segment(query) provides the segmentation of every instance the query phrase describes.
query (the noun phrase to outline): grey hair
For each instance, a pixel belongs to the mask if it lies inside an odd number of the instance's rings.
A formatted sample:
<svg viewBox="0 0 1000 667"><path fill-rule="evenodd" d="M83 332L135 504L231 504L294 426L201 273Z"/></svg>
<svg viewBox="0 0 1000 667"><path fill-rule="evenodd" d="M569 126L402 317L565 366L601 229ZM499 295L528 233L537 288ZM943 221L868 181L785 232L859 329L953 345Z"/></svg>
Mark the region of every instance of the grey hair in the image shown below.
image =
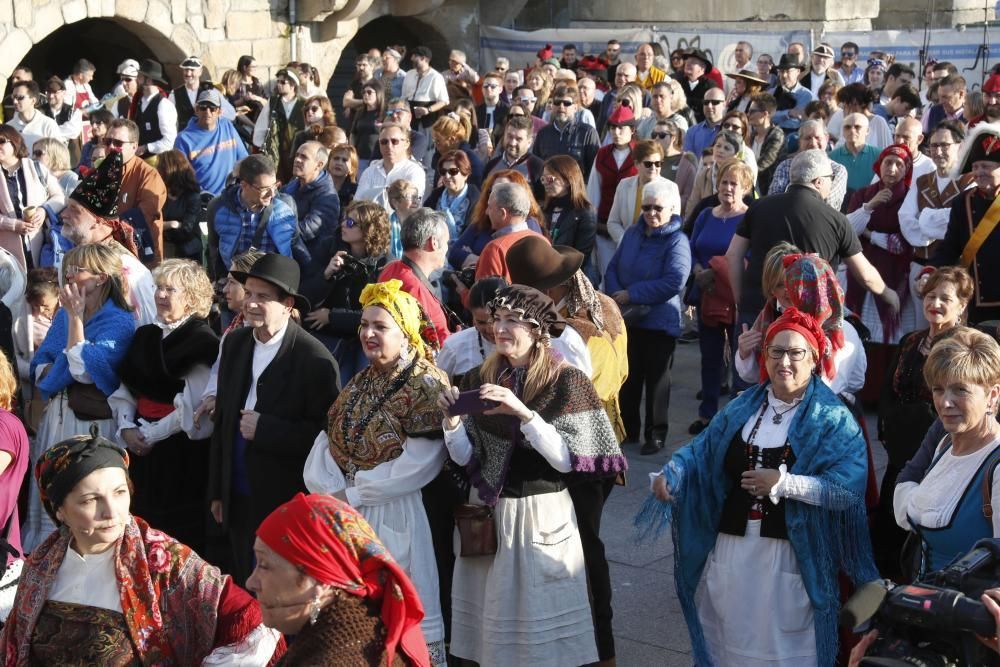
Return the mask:
<svg viewBox="0 0 1000 667"><path fill-rule="evenodd" d="M819 149L809 149L794 156L790 165L789 174L790 183L802 185L810 183L815 180L831 173L832 166L829 159L824 151Z"/></svg>
<svg viewBox="0 0 1000 667"><path fill-rule="evenodd" d="M509 68L510 67L510 63L508 58L504 57L497 57L495 61L495 65L498 64L502 64L508 67Z"/></svg>
<svg viewBox="0 0 1000 667"><path fill-rule="evenodd" d="M642 192L642 200L644 201L648 198L663 202L666 208L666 212L670 215L676 214L680 212L680 197L678 188L673 182L663 178L655 178L644 186Z"/></svg>
<svg viewBox="0 0 1000 667"><path fill-rule="evenodd" d="M446 242L449 236L445 214L424 206L411 213L402 226L401 233L402 246L404 250L410 250L423 249L429 239L435 239Z"/></svg>
<svg viewBox="0 0 1000 667"><path fill-rule="evenodd" d="M454 59L464 64L467 58L465 52L455 49L450 52L449 57L450 59Z"/></svg>
<svg viewBox="0 0 1000 667"><path fill-rule="evenodd" d="M10 290L14 281L14 272L17 270L14 265L8 254L4 253L0 260L0 296L6 295Z"/></svg>
<svg viewBox="0 0 1000 667"><path fill-rule="evenodd" d="M810 135L813 131L817 130L825 136L829 137L828 131L824 123L818 119L809 119L801 123L799 130L800 137L807 129L810 130Z"/></svg>
<svg viewBox="0 0 1000 667"><path fill-rule="evenodd" d="M528 192L524 187L517 183L507 182L508 183L495 184L492 189L491 194L495 201L497 207L508 210L512 216L525 217L530 213L531 205L530 198Z"/></svg>
<svg viewBox="0 0 1000 667"><path fill-rule="evenodd" d="M304 143L303 145L309 144L310 145L314 145L316 150L316 159L324 165L326 165L329 160L330 154L330 149L318 141L311 140Z"/></svg>

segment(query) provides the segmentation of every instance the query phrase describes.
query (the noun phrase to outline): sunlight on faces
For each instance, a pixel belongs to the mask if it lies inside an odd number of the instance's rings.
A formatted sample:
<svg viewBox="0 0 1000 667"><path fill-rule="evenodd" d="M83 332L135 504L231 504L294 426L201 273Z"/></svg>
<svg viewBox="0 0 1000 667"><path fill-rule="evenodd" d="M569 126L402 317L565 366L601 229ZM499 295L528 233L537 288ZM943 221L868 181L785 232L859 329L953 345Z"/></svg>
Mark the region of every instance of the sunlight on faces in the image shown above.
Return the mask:
<svg viewBox="0 0 1000 667"><path fill-rule="evenodd" d="M957 160L960 144L954 140L951 132L947 130L939 130L932 133L929 143L929 154L936 167L940 170L948 170L952 168Z"/></svg>
<svg viewBox="0 0 1000 667"><path fill-rule="evenodd" d="M957 286L952 282L945 280L936 285L933 289L927 291L923 297L923 313L929 324L946 327L958 323L961 316L965 311L967 304L957 294Z"/></svg>
<svg viewBox="0 0 1000 667"><path fill-rule="evenodd" d="M802 335L798 332L786 329L779 332L769 341L765 356L766 369L777 397L787 401L791 397L795 397L806 388L815 369L817 360L816 353ZM793 361L787 353L779 359L772 358L770 353L772 349L777 350L806 350L804 358L799 361Z"/></svg>
<svg viewBox="0 0 1000 667"><path fill-rule="evenodd" d="M244 285L245 294L244 307L245 320L248 325L255 328L263 327L272 332L277 332L290 316L295 300L290 296L279 301L280 289L269 282L253 277L248 277Z"/></svg>
<svg viewBox="0 0 1000 667"><path fill-rule="evenodd" d="M495 337L493 327L493 320L489 309L484 306L479 308L471 308L471 312L473 324L477 331L483 338L491 343L495 343Z"/></svg>
<svg viewBox="0 0 1000 667"><path fill-rule="evenodd" d="M722 137L718 137L713 146L713 155L717 164L736 155L736 151L732 145Z"/></svg>
<svg viewBox="0 0 1000 667"><path fill-rule="evenodd" d="M980 428L984 420L989 405L995 405L1000 394L1000 386L986 387L970 382L962 381L956 378L942 378L940 382L930 385L935 409L946 431L951 434L960 434Z"/></svg>
<svg viewBox="0 0 1000 667"><path fill-rule="evenodd" d="M74 199L70 199L60 215L63 225L61 233L75 245L81 245L91 242L94 227L99 224L95 216L87 209Z"/></svg>
<svg viewBox="0 0 1000 667"><path fill-rule="evenodd" d="M746 192L740 179L734 169L730 169L719 181L718 195L721 202L734 205L741 201Z"/></svg>
<svg viewBox="0 0 1000 667"><path fill-rule="evenodd" d="M997 188L1000 187L1000 163L989 160L980 160L973 162L972 169L976 185L981 189L991 194L996 192Z"/></svg>
<svg viewBox="0 0 1000 667"><path fill-rule="evenodd" d="M263 624L268 627L290 635L298 634L309 621L310 605L319 587L315 582L265 544L260 538L256 538L253 548L256 566L246 583L246 588L255 595L260 605Z"/></svg>
<svg viewBox="0 0 1000 667"><path fill-rule="evenodd" d="M130 495L127 474L122 468L108 467L96 470L82 479L66 497L56 512L57 519L70 530L76 550L83 555L100 553L112 547L122 535L129 520Z"/></svg>
<svg viewBox="0 0 1000 667"><path fill-rule="evenodd" d="M886 186L890 187L894 186L903 180L906 169L904 161L899 157L892 155L887 155L882 161L880 168L880 176L882 181Z"/></svg>
<svg viewBox="0 0 1000 667"><path fill-rule="evenodd" d="M363 310L359 330L359 338L365 355L372 364L378 367L384 368L396 363L400 356L406 338L403 332L389 313L380 306L369 306Z"/></svg>
<svg viewBox="0 0 1000 667"><path fill-rule="evenodd" d="M222 289L222 293L226 300L227 306L230 311L234 313L241 312L243 308L246 294L243 285L230 274L228 274L226 281Z"/></svg>
<svg viewBox="0 0 1000 667"><path fill-rule="evenodd" d="M520 361L526 359L537 339L533 326L521 320L517 313L506 309L497 309L493 323L494 340L497 352L513 362Z"/></svg>
<svg viewBox="0 0 1000 667"><path fill-rule="evenodd" d="M189 313L189 302L183 290L164 281L159 281L156 285L154 297L158 317L166 324L170 324L180 321Z"/></svg>

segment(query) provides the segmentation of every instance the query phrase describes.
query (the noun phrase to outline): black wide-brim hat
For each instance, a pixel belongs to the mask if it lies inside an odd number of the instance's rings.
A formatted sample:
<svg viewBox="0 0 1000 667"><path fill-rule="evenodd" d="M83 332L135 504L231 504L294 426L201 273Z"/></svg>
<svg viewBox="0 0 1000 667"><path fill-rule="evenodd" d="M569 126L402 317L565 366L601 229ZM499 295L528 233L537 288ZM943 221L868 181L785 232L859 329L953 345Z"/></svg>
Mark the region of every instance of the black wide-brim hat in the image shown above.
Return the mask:
<svg viewBox="0 0 1000 667"><path fill-rule="evenodd" d="M529 235L513 244L508 250L505 258L512 283L525 285L544 291L564 284L583 266L584 254L569 246L552 245L541 235Z"/></svg>
<svg viewBox="0 0 1000 667"><path fill-rule="evenodd" d="M162 65L159 62L152 59L144 59L139 69L139 73L149 78L158 83L166 83L164 76Z"/></svg>
<svg viewBox="0 0 1000 667"><path fill-rule="evenodd" d="M689 58L696 58L702 61L705 65L706 72L713 68L713 63L711 59L703 49L693 48L686 51L683 56L686 61Z"/></svg>
<svg viewBox="0 0 1000 667"><path fill-rule="evenodd" d="M254 263L249 272L234 271L230 272L236 280L243 284L251 277L265 281L278 287L294 298L296 307L303 315L311 310L311 304L307 298L298 293L301 275L299 265L291 258L275 253L269 253L260 258Z"/></svg>

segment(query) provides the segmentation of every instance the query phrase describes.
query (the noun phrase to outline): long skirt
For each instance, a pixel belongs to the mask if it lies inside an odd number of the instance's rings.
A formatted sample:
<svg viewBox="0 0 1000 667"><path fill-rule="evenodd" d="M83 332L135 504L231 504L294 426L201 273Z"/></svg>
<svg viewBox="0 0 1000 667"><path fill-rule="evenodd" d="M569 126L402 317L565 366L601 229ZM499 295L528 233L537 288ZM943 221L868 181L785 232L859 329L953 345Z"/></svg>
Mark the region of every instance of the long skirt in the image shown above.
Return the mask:
<svg viewBox="0 0 1000 667"><path fill-rule="evenodd" d="M31 441L30 462L32 469L43 453L59 442L76 435L89 435L91 424L97 424L99 435L112 439L115 428L113 420L79 420L68 405L67 393L63 391L50 399L45 409L35 438ZM29 489L29 500L28 511L21 531L24 553L29 553L49 536L57 528L42 506L37 485L32 483Z"/></svg>
<svg viewBox="0 0 1000 667"><path fill-rule="evenodd" d="M576 667L598 661L581 540L570 494L564 491L517 498L501 498L496 507L495 516L498 535L498 552L493 556L458 557L455 567L452 594L452 621L451 654L474 661L483 666Z"/></svg>
<svg viewBox="0 0 1000 667"><path fill-rule="evenodd" d="M714 667L808 667L817 664L813 608L807 594L796 557L788 540L760 537L760 521L750 520L744 537L719 534L696 593L695 600L707 647Z"/></svg>

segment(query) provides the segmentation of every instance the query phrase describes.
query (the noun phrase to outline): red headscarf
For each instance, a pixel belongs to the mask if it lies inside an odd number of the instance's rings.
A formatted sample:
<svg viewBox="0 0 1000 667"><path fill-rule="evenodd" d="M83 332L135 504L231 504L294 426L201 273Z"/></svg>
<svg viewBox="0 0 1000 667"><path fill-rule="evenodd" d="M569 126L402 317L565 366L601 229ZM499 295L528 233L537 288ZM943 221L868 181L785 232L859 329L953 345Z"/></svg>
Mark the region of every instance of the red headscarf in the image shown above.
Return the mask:
<svg viewBox="0 0 1000 667"><path fill-rule="evenodd" d="M271 549L321 583L334 586L348 593L382 602L382 619L386 629L385 643L387 664L392 664L398 646L417 667L429 667L430 659L420 625L424 612L416 590L408 577L380 541L371 527L358 512L349 505L330 496L320 494L306 495L300 493L271 513L258 528L256 534Z"/></svg>
<svg viewBox="0 0 1000 667"><path fill-rule="evenodd" d="M892 144L884 149L877 159L873 166L873 170L876 176L881 182L881 166L884 159L888 156L893 156L903 160L905 167L905 171L903 183L908 190L911 184L913 169L913 156L909 149L903 144Z"/></svg>
<svg viewBox="0 0 1000 667"><path fill-rule="evenodd" d="M820 359L826 358L829 342L822 329L815 318L793 307L785 310L768 328L761 348L760 369L760 379L761 383L768 381L769 377L765 363L768 345L777 333L784 330L791 330L801 334ZM821 374L828 377L828 371L825 364L817 364Z"/></svg>
<svg viewBox="0 0 1000 667"><path fill-rule="evenodd" d="M128 223L118 218L107 218L99 216L94 215L100 223L111 228L111 237L138 258L139 254L138 247L135 241L134 228Z"/></svg>

